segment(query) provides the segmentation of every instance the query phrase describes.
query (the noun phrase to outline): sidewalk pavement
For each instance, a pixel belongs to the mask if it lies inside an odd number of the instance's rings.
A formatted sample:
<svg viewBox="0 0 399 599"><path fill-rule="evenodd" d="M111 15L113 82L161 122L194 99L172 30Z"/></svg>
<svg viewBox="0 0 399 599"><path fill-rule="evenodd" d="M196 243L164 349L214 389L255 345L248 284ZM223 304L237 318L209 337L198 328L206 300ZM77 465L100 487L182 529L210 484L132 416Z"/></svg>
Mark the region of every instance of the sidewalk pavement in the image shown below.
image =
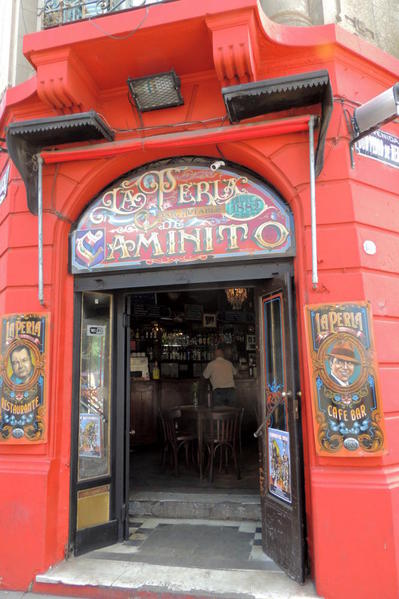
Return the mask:
<svg viewBox="0 0 399 599"><path fill-rule="evenodd" d="M29 592L17 591L0 591L0 599L79 599L76 596L74 597L63 595L62 598L58 595L58 596L47 594L41 594Z"/></svg>

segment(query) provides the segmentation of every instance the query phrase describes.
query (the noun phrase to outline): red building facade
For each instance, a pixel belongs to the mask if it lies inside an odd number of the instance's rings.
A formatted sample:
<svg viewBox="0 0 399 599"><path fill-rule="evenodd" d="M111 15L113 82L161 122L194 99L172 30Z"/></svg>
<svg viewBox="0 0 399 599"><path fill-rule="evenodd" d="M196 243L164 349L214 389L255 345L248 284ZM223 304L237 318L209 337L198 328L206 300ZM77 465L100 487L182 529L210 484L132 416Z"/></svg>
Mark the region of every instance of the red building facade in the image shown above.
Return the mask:
<svg viewBox="0 0 399 599"><path fill-rule="evenodd" d="M95 110L115 133L114 141L81 143L43 152L43 181L44 305L38 301L37 217L28 208L25 186L18 171L5 153L0 153L0 176L10 163L6 192L0 207L0 314L49 314L46 437L40 443L0 443L1 510L0 574L4 588L26 590L37 574L64 559L69 544L70 502L71 426L73 371L74 276L70 272L68 239L72 228L93 199L126 173L161 160L193 156L222 161L247 170L276 190L292 211L295 234L294 276L304 464L303 468L308 556L317 590L322 597L397 597L399 592L399 564L398 413L395 402L399 365L398 185L399 175L393 151L391 165L356 152L352 169L349 154L350 129L348 120L356 106L392 86L399 76L399 61L336 27L287 28L268 21L253 0L193 3L189 0L180 0L153 7L110 15L94 21L76 22L25 37L25 55L37 71L36 77L6 93L1 108L1 138L11 123ZM352 303L370 301L385 429L384 451L359 456L326 454L317 451L313 416L311 364L306 343L306 305ZM311 218L309 163L308 109L293 109L237 125L229 125L220 88L327 69L335 100L324 151L324 165L316 183L318 266L318 284L312 284ZM172 69L180 76L183 106L145 113L142 121L129 103L126 80ZM394 136L397 127L393 124L383 129Z"/></svg>

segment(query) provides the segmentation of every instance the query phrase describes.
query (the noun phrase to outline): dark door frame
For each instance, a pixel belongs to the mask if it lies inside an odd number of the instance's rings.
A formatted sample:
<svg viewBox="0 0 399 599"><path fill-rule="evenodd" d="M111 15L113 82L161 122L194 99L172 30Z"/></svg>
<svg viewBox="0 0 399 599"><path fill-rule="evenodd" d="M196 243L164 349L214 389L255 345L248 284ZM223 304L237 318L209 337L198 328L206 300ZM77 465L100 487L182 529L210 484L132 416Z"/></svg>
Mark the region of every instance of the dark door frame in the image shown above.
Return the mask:
<svg viewBox="0 0 399 599"><path fill-rule="evenodd" d="M300 397L297 336L297 322L294 295L293 277L288 273L256 287L257 324L260 350L258 356L258 399L262 416L262 427L258 428L261 460L264 472L264 483L261 487L262 519L262 544L265 551L290 577L301 583L305 580L307 564L306 531L306 522L304 488L304 472ZM285 406L286 426L282 428L277 424L276 429L289 431L291 471L291 500L287 501L269 491L269 464L268 433L275 410ZM263 303L264 297L278 300L280 296L281 302L280 312L282 337L281 346L281 364L283 376L280 380L278 374L273 381L267 380L265 357L267 353L271 354L272 350L265 337L265 319ZM265 389L273 392L272 398L265 401Z"/></svg>
<svg viewBox="0 0 399 599"><path fill-rule="evenodd" d="M74 347L72 369L71 452L70 487L70 511L68 553L77 555L125 538L124 524L127 519L126 488L125 460L117 459L125 449L125 439L118 435L118 423L125 423L125 379L126 367L122 361L112 359L111 394L112 398L110 440L111 445L110 462L110 474L99 478L78 482L79 413L80 397L80 364L82 311L83 293L75 293L74 304L73 347ZM108 523L79 531L76 526L77 512L77 497L78 491L88 489L97 484L110 485L110 510L112 517ZM126 303L126 294L108 290L104 292L113 297L112 316L114 323L111 340L114 356L125 352L127 332L125 328L126 317L124 307ZM101 289L90 291L101 293Z"/></svg>
<svg viewBox="0 0 399 599"><path fill-rule="evenodd" d="M143 292L147 289L157 287L158 291L167 291L171 286L175 289L179 286L184 287L188 286L193 287L207 285L217 286L219 282L223 281L224 285L233 285L238 282L272 278L287 273L293 274L293 264L292 259L284 259L277 261L254 259L250 261L239 261L227 264L215 264L209 263L191 267L150 268L145 270L134 270L127 272L112 272L104 274L83 275L75 276L74 281L74 292L94 291L102 292L134 289L134 292Z"/></svg>
<svg viewBox="0 0 399 599"><path fill-rule="evenodd" d="M117 355L124 355L126 360L118 360L114 367L113 388L117 403L117 420L125 419L124 435L118 435L116 430L112 430L115 443L112 454L112 461L122 459L123 467L117 469L116 477L113 482L117 487L114 494L115 500L123 507L118 524L118 540L128 539L129 447L130 402L126 401L130 387L127 341L130 317L128 297L133 294L153 291L162 292L192 289L223 288L239 284L255 287L259 281L285 276L293 281L293 259L283 259L278 261L263 260L241 261L236 263L159 269L154 268L145 270L125 272L75 276L74 281L75 298L74 309L74 347L78 347L80 343L82 293L86 291L113 293L115 305L114 311L115 317L114 345ZM73 360L71 469L70 506L70 549L73 545L76 531L76 469L78 445L78 409L80 356L78 352L74 352ZM296 336L296 316L294 303L291 303L292 321L294 325L294 346L293 351L297 353ZM302 490L304 476L302 462ZM306 525L305 514L303 514L304 525ZM156 282L156 289L154 285L154 277ZM297 356L292 357L297 360Z"/></svg>

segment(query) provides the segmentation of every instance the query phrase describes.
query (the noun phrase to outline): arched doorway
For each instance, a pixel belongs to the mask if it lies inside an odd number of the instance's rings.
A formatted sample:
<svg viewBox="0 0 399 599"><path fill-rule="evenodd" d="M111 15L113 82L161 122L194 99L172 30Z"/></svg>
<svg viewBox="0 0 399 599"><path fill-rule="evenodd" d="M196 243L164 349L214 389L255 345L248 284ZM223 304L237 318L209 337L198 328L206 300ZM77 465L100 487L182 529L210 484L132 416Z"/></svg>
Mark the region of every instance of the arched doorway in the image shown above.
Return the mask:
<svg viewBox="0 0 399 599"><path fill-rule="evenodd" d="M262 540L264 549L295 579L304 580L304 532L302 468L297 392L299 383L295 346L296 342L292 276L295 242L292 213L273 189L245 170L206 158L188 158L157 162L130 173L103 191L84 212L71 234L71 271L75 274L76 306L76 345L81 347L76 361L74 379L74 418L71 537L76 554L126 538L128 531L130 453L132 434L143 440L148 435L158 438L156 414L193 404L193 392L215 347L222 342L228 356L251 380L249 396L254 409L255 423L247 419L248 429L258 429L261 464L259 473L262 510ZM148 401L150 406L146 431L130 392L142 384L141 401ZM247 310L237 310L227 290L240 289L249 303ZM201 477L203 461L203 435L198 432L196 444ZM202 397L203 414L213 410L206 392ZM182 396L170 380L181 389L190 384Z"/></svg>

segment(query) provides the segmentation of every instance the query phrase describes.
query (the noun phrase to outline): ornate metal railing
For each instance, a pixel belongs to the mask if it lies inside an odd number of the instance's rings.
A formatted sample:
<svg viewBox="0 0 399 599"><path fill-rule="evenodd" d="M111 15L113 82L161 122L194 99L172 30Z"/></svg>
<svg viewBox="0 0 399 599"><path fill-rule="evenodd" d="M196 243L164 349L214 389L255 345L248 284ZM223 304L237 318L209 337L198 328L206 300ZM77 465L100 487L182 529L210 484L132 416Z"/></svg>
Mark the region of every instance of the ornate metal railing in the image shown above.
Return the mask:
<svg viewBox="0 0 399 599"><path fill-rule="evenodd" d="M44 29L78 21L127 10L137 9L156 4L170 2L176 0L43 0L42 7L40 13L42 20L42 28Z"/></svg>

